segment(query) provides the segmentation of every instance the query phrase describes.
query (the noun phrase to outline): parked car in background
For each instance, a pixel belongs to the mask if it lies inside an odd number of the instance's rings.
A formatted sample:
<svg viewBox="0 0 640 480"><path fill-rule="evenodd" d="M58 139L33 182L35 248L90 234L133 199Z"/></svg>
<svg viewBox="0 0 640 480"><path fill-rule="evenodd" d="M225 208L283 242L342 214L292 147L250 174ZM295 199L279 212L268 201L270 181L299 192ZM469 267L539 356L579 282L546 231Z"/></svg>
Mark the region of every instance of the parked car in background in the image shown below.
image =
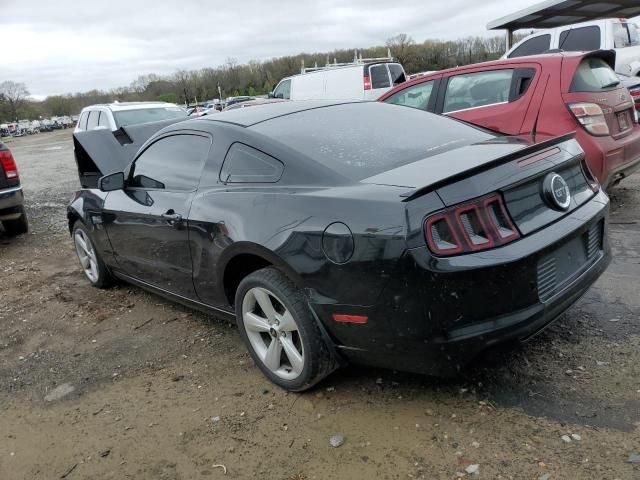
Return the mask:
<svg viewBox="0 0 640 480"><path fill-rule="evenodd" d="M75 132L77 132L100 129L115 131L124 126L133 125L179 118L187 118L187 110L174 104L163 102L116 102L116 103L92 105L82 109L78 122L75 128Z"/></svg>
<svg viewBox="0 0 640 480"><path fill-rule="evenodd" d="M406 81L406 76L402 65L395 62L390 56L384 58L356 59L351 63L340 63L328 64L322 67L303 68L300 74L282 79L271 94L273 98L296 100L374 100L390 89Z"/></svg>
<svg viewBox="0 0 640 480"><path fill-rule="evenodd" d="M283 102L287 100L272 98L254 98L256 99L249 100L242 102L234 103L225 107L223 111L228 111L248 107L260 105L265 105L269 104Z"/></svg>
<svg viewBox="0 0 640 480"><path fill-rule="evenodd" d="M624 86L628 89L634 101L635 105L637 111L640 112L640 77L633 77L617 73L618 77L621 81Z"/></svg>
<svg viewBox="0 0 640 480"><path fill-rule="evenodd" d="M606 187L619 181L640 167L640 129L637 125L633 100L612 69L615 54L609 50L585 53L569 52L501 60L445 70L415 79L383 95L380 101L404 105L450 116L509 135L535 133L549 135L560 135L576 130L576 138L584 150L589 166L600 182Z"/></svg>
<svg viewBox="0 0 640 480"><path fill-rule="evenodd" d="M625 75L636 76L640 73L640 32L636 24L624 18L609 18L564 25L560 27L539 30L523 39L506 52L503 58L514 58L542 54L549 50L576 51L615 50L616 54L614 70ZM640 5L628 9L640 13ZM612 6L604 3L601 5Z"/></svg>
<svg viewBox="0 0 640 480"><path fill-rule="evenodd" d="M67 210L70 231L83 273L94 287L106 287L114 276L190 306L234 319L255 363L269 379L286 390L307 390L345 361L439 375L455 374L485 348L509 340L526 340L544 328L581 297L607 267L611 257L607 233L608 200L586 168L580 147L572 137L506 137L441 116L378 102L314 102L279 102L266 107L247 108L172 124L144 139L132 126L131 136L144 145L132 158L109 131L75 133L76 151L94 161L78 161L80 179L87 178L80 166L98 167L104 175L94 187L76 192Z"/></svg>
<svg viewBox="0 0 640 480"><path fill-rule="evenodd" d="M28 135L36 134L40 132L38 125L28 120L22 120L18 122L18 128Z"/></svg>
<svg viewBox="0 0 640 480"><path fill-rule="evenodd" d="M251 96L238 96L234 97L228 97L225 101L225 106L223 109L238 103L254 100L255 100L255 97Z"/></svg>
<svg viewBox="0 0 640 480"><path fill-rule="evenodd" d="M23 192L20 183L18 170L11 152L9 148L0 141L0 221L6 233L11 236L28 232L28 222L23 203L24 199Z"/></svg>
<svg viewBox="0 0 640 480"><path fill-rule="evenodd" d="M43 132L49 132L53 130L52 121L48 119L44 119L40 121L40 131Z"/></svg>

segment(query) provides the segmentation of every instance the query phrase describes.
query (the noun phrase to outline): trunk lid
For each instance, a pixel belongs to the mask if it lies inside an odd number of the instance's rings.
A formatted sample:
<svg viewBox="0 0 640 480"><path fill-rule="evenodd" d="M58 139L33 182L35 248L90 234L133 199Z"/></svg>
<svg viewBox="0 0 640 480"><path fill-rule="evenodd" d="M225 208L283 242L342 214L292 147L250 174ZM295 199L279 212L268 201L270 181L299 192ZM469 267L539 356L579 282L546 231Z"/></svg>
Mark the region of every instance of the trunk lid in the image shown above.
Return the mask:
<svg viewBox="0 0 640 480"><path fill-rule="evenodd" d="M458 148L366 179L366 183L394 185L423 185L409 190L402 197L411 216L420 215L426 198L436 195L444 207L443 212L476 210L480 222L497 229L511 225L518 229L513 235L526 236L566 216L592 198L598 188L585 163L583 152L572 133L559 137L503 137ZM564 206L561 198L552 194L555 186L552 179L557 176L561 177L560 189L566 183L568 193ZM499 214L499 202L504 204L508 218L491 217L491 208L494 214ZM472 224L453 227L461 233L464 229L475 231ZM462 218L458 217L450 217L452 226Z"/></svg>
<svg viewBox="0 0 640 480"><path fill-rule="evenodd" d="M564 82L562 93L563 99L571 112L571 106L594 104L601 108L610 136L615 139L622 138L632 133L635 122L635 104L628 90L622 83L611 67L612 59L607 52L596 52L580 58L565 57L563 64L563 69L567 69L563 76ZM591 117L596 121L595 115Z"/></svg>

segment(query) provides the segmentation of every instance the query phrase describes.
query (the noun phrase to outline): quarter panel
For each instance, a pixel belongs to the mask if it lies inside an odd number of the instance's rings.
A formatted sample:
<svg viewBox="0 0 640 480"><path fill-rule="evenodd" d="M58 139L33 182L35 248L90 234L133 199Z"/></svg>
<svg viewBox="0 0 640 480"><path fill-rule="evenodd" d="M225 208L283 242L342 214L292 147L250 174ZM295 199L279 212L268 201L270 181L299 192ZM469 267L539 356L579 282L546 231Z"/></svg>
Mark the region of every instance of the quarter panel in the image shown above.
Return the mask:
<svg viewBox="0 0 640 480"><path fill-rule="evenodd" d="M254 187L215 187L198 193L192 204L189 221L194 271L194 283L199 296L204 302L214 305L228 305L222 284L225 263L237 253L252 253L251 244L257 253L262 249L272 253L274 264L277 259L289 268L300 286L307 289L312 302L363 305L373 304L384 285L392 268L406 247L404 209L399 196L400 188L363 185L349 188L319 189L268 186ZM325 229L334 222L343 222L350 228L354 239L354 254L347 263L339 265L328 260L322 250L322 236ZM377 200L372 193L383 191L393 191L393 195L379 195ZM360 190L360 199L353 193Z"/></svg>

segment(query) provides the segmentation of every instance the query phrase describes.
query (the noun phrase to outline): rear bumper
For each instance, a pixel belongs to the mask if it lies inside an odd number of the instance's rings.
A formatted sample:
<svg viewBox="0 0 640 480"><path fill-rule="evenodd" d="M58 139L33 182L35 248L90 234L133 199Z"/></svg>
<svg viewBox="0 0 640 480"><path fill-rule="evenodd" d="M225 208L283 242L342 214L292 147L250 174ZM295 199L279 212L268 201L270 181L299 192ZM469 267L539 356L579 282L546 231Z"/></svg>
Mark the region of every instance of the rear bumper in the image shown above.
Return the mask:
<svg viewBox="0 0 640 480"><path fill-rule="evenodd" d="M19 186L15 187L12 187L0 190L0 221L5 220L13 220L19 218L22 214L21 206L23 205L24 199L22 188Z"/></svg>
<svg viewBox="0 0 640 480"><path fill-rule="evenodd" d="M611 137L595 137L582 130L576 131L576 137L584 150L588 164L600 182L605 188L619 177L628 176L640 167L640 125L635 125L631 133L621 138L615 139Z"/></svg>
<svg viewBox="0 0 640 480"><path fill-rule="evenodd" d="M640 168L640 153L638 157L633 160L621 165L620 166L609 171L607 177L603 183L603 187L606 189L613 184L614 184L634 173Z"/></svg>
<svg viewBox="0 0 640 480"><path fill-rule="evenodd" d="M420 248L406 257L405 264L389 283L377 306L368 308L339 305L314 306L333 338L338 340L338 348L348 360L358 363L440 376L454 375L484 350L499 343L510 341L525 341L542 330L578 300L606 269L612 258L607 236L608 198L601 192L590 201L559 222L509 245L492 251L458 257L456 261L441 265ZM597 252L558 283L558 287L548 295L538 289L540 261L551 257L572 256L565 246L580 244L585 235L602 224L602 240ZM329 319L336 312L369 316L369 323L339 325Z"/></svg>

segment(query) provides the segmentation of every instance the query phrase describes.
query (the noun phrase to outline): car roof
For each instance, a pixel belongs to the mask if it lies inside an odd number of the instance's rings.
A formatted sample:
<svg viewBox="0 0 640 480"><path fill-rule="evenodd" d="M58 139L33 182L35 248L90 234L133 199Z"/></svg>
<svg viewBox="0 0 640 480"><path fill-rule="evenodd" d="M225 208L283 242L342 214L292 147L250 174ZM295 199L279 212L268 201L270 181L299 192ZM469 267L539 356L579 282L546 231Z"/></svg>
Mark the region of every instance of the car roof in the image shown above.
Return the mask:
<svg viewBox="0 0 640 480"><path fill-rule="evenodd" d="M581 57L587 54L592 54L599 51L597 50L592 52L581 51L577 52L573 51L559 52L518 57L506 59L501 59L478 63L459 66L432 72L407 81L394 88L393 91L400 90L412 85L422 83L432 78L457 72L461 70L490 67L494 66L507 65L515 63L548 63L559 62L565 57Z"/></svg>
<svg viewBox="0 0 640 480"><path fill-rule="evenodd" d="M203 122L222 122L247 127L279 117L313 109L345 104L360 103L365 102L341 101L313 100L303 101L296 101L276 102L253 106L250 108L240 108L221 112L213 117L206 116L197 118L196 121Z"/></svg>
<svg viewBox="0 0 640 480"><path fill-rule="evenodd" d="M163 108L169 106L174 107L178 107L178 105L172 103L164 102L113 102L115 103L96 104L85 107L83 110L90 110L97 107L105 107L113 111L132 110L150 108Z"/></svg>

